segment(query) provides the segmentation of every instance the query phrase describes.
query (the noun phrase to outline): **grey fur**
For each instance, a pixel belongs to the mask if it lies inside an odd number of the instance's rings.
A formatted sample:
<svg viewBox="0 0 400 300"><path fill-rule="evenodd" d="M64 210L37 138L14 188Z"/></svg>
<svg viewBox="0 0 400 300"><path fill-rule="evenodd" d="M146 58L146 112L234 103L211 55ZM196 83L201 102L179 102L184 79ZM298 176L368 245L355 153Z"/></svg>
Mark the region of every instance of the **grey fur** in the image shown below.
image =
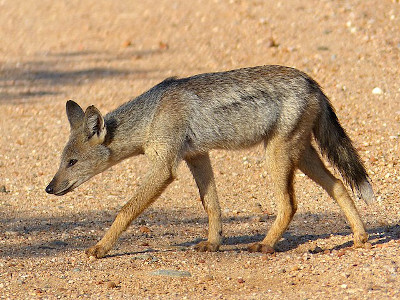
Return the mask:
<svg viewBox="0 0 400 300"><path fill-rule="evenodd" d="M264 240L251 246L249 250L270 253L288 225L297 208L293 187L294 171L298 168L323 187L341 206L353 230L355 246L362 246L367 240L368 236L354 204L340 180L336 179L325 167L311 143L313 134L322 152L339 171L350 186L358 190L364 201L371 202L374 196L366 171L351 141L340 124L330 103L317 83L303 72L292 68L280 66L261 66L216 73L202 74L186 78L168 78L141 95L104 116L93 106L88 107L85 112L74 101L68 101L66 107L71 129L70 139L64 149L58 171L46 189L48 193L62 195L72 190L90 178L122 160L134 155L145 154L149 159L150 168L144 182L137 190L130 201L122 208L116 219L101 241L87 251L88 255L101 258L110 250L123 230L147 207L155 200L175 177L176 167L182 160L186 161L196 181L203 205L209 215L209 239L196 247L201 251L217 251L221 243L221 214L210 160L208 152L213 149L242 149L262 142L266 144L267 163L275 184L275 190L279 205L278 216Z"/></svg>

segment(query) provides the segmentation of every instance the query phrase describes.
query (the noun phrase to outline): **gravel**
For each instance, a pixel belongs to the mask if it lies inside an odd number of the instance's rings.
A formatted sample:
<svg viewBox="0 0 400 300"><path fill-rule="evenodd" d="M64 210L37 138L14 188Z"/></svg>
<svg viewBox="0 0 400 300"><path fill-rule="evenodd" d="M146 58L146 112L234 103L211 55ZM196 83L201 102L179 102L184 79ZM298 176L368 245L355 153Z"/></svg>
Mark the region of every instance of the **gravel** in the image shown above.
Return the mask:
<svg viewBox="0 0 400 300"><path fill-rule="evenodd" d="M400 35L400 6L398 1L381 0L361 1L254 1L165 1L114 1L98 0L72 1L26 0L22 4L16 1L0 1L0 129L0 299L356 299L400 299L399 269L400 263L400 193L399 137L400 133ZM298 211L273 256L246 252L247 245L261 240L276 217L276 208L261 146L237 152L213 151L211 155L222 209L225 240L219 253L196 253L192 247L207 235L207 222L194 182L186 165L180 166L177 178L154 204L133 222L107 257L100 260L87 259L83 251L100 239L118 211L141 182L146 170L146 160L142 157L132 158L97 176L74 191L62 197L49 196L43 190L56 171L61 150L68 137L69 129L65 112L65 102L72 98L83 106L94 104L105 113L170 76L181 76L265 64L281 64L296 67L308 73L319 82L331 99L339 118L353 140L370 175L377 198L377 202L367 207L359 198L355 202L368 229L371 245L366 249L353 249L351 231L338 206L318 187L300 173L296 173L296 192L299 203Z"/></svg>

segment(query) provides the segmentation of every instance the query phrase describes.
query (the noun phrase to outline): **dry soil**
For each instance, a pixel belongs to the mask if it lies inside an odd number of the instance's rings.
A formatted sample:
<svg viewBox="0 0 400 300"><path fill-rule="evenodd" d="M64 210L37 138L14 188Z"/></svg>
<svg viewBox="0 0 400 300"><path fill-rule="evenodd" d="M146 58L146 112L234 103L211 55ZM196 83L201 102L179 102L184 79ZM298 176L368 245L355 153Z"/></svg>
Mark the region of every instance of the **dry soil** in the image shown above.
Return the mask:
<svg viewBox="0 0 400 300"><path fill-rule="evenodd" d="M354 0L262 1L252 0L178 1L156 0L142 1L72 0L66 1L0 0L0 299L7 299L201 299L400 299L400 224L399 190L400 186L399 142L400 128L400 3L392 0ZM65 100L73 99L85 107L94 104L104 113L145 91L165 78L173 75L182 76L264 64L281 64L299 68L314 77L329 95L341 121L356 145L372 179L377 201L369 206L355 198L356 204L368 229L372 246L368 249L353 249L351 232L337 204L321 189L299 173L295 175L299 209L291 225L278 245L276 254L268 256L246 252L247 244L261 240L276 216L276 207L264 161L262 147L237 152L215 151L211 153L223 214L225 241L218 253L196 253L192 246L207 235L207 222L194 182L186 166L180 166L178 177L161 197L130 226L108 257L93 262L87 259L83 251L100 239L118 211L141 181L146 169L146 160L142 157L132 158L95 177L71 193L61 197L46 195L44 188L57 170L60 152L68 138L69 128L65 113Z"/></svg>

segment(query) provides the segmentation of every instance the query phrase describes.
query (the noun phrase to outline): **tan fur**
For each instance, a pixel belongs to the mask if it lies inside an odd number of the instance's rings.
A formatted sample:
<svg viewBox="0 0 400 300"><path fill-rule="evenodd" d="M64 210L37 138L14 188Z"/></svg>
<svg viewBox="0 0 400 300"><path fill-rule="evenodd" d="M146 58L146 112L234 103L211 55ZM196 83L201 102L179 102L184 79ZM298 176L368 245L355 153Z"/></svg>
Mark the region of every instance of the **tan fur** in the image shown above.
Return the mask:
<svg viewBox="0 0 400 300"><path fill-rule="evenodd" d="M295 170L299 169L327 191L330 196L335 199L343 211L354 233L354 244L358 247L366 243L368 236L354 204L342 182L328 171L311 143L313 136L323 153L340 172L352 188L358 189L362 197L370 203L375 197L364 167L350 139L341 126L331 105L317 83L305 74L295 69L279 66L262 66L219 73L202 74L184 79L169 78L135 99L124 104L104 117L96 107L90 105L85 112L74 101L67 101L66 108L71 130L71 135L62 155L59 170L46 188L46 192L57 195L64 195L92 177L126 158L140 154L146 155L149 162L149 169L142 183L118 214L110 228L96 245L87 250L87 255L99 258L104 257L113 246L121 234L139 214L155 201L170 183L174 180L178 164L183 160L188 164L197 185L203 206L208 216L209 224L208 239L194 247L199 251L217 251L222 243L222 229L221 212L209 154L210 149L241 149L263 142L266 147L266 160L271 176L279 213L264 240L249 247L250 251L273 253L275 246L289 225L297 209L297 204L293 186Z"/></svg>
<svg viewBox="0 0 400 300"><path fill-rule="evenodd" d="M343 211L351 227L354 234L354 244L356 247L360 247L364 245L368 239L368 236L364 228L364 225L354 204L342 182L331 174L324 165L314 148L310 145L306 150L305 154L304 154L299 166L300 170L323 188L339 205Z"/></svg>

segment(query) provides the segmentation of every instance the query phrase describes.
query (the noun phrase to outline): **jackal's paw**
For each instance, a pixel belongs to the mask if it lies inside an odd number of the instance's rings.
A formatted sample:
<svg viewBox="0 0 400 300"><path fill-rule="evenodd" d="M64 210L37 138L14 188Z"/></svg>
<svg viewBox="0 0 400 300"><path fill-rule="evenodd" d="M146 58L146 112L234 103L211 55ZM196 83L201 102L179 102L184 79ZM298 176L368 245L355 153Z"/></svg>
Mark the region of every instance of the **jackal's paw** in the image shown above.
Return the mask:
<svg viewBox="0 0 400 300"><path fill-rule="evenodd" d="M366 243L354 243L354 248L372 249L370 248L372 248L372 244L368 242L364 242Z"/></svg>
<svg viewBox="0 0 400 300"><path fill-rule="evenodd" d="M218 251L220 246L219 244L211 243L207 241L203 241L199 243L193 248L197 251L200 252L214 252Z"/></svg>
<svg viewBox="0 0 400 300"><path fill-rule="evenodd" d="M274 248L268 245L267 245L260 243L253 243L248 247L248 251L251 252L260 252L266 254L272 254L275 252Z"/></svg>
<svg viewBox="0 0 400 300"><path fill-rule="evenodd" d="M366 233L362 233L364 234L359 234L354 236L354 248L371 248L371 244L367 242L368 240L368 234Z"/></svg>
<svg viewBox="0 0 400 300"><path fill-rule="evenodd" d="M107 254L108 250L103 247L99 245L96 245L86 250L86 255L89 257L93 257L98 258L98 259L103 257Z"/></svg>

